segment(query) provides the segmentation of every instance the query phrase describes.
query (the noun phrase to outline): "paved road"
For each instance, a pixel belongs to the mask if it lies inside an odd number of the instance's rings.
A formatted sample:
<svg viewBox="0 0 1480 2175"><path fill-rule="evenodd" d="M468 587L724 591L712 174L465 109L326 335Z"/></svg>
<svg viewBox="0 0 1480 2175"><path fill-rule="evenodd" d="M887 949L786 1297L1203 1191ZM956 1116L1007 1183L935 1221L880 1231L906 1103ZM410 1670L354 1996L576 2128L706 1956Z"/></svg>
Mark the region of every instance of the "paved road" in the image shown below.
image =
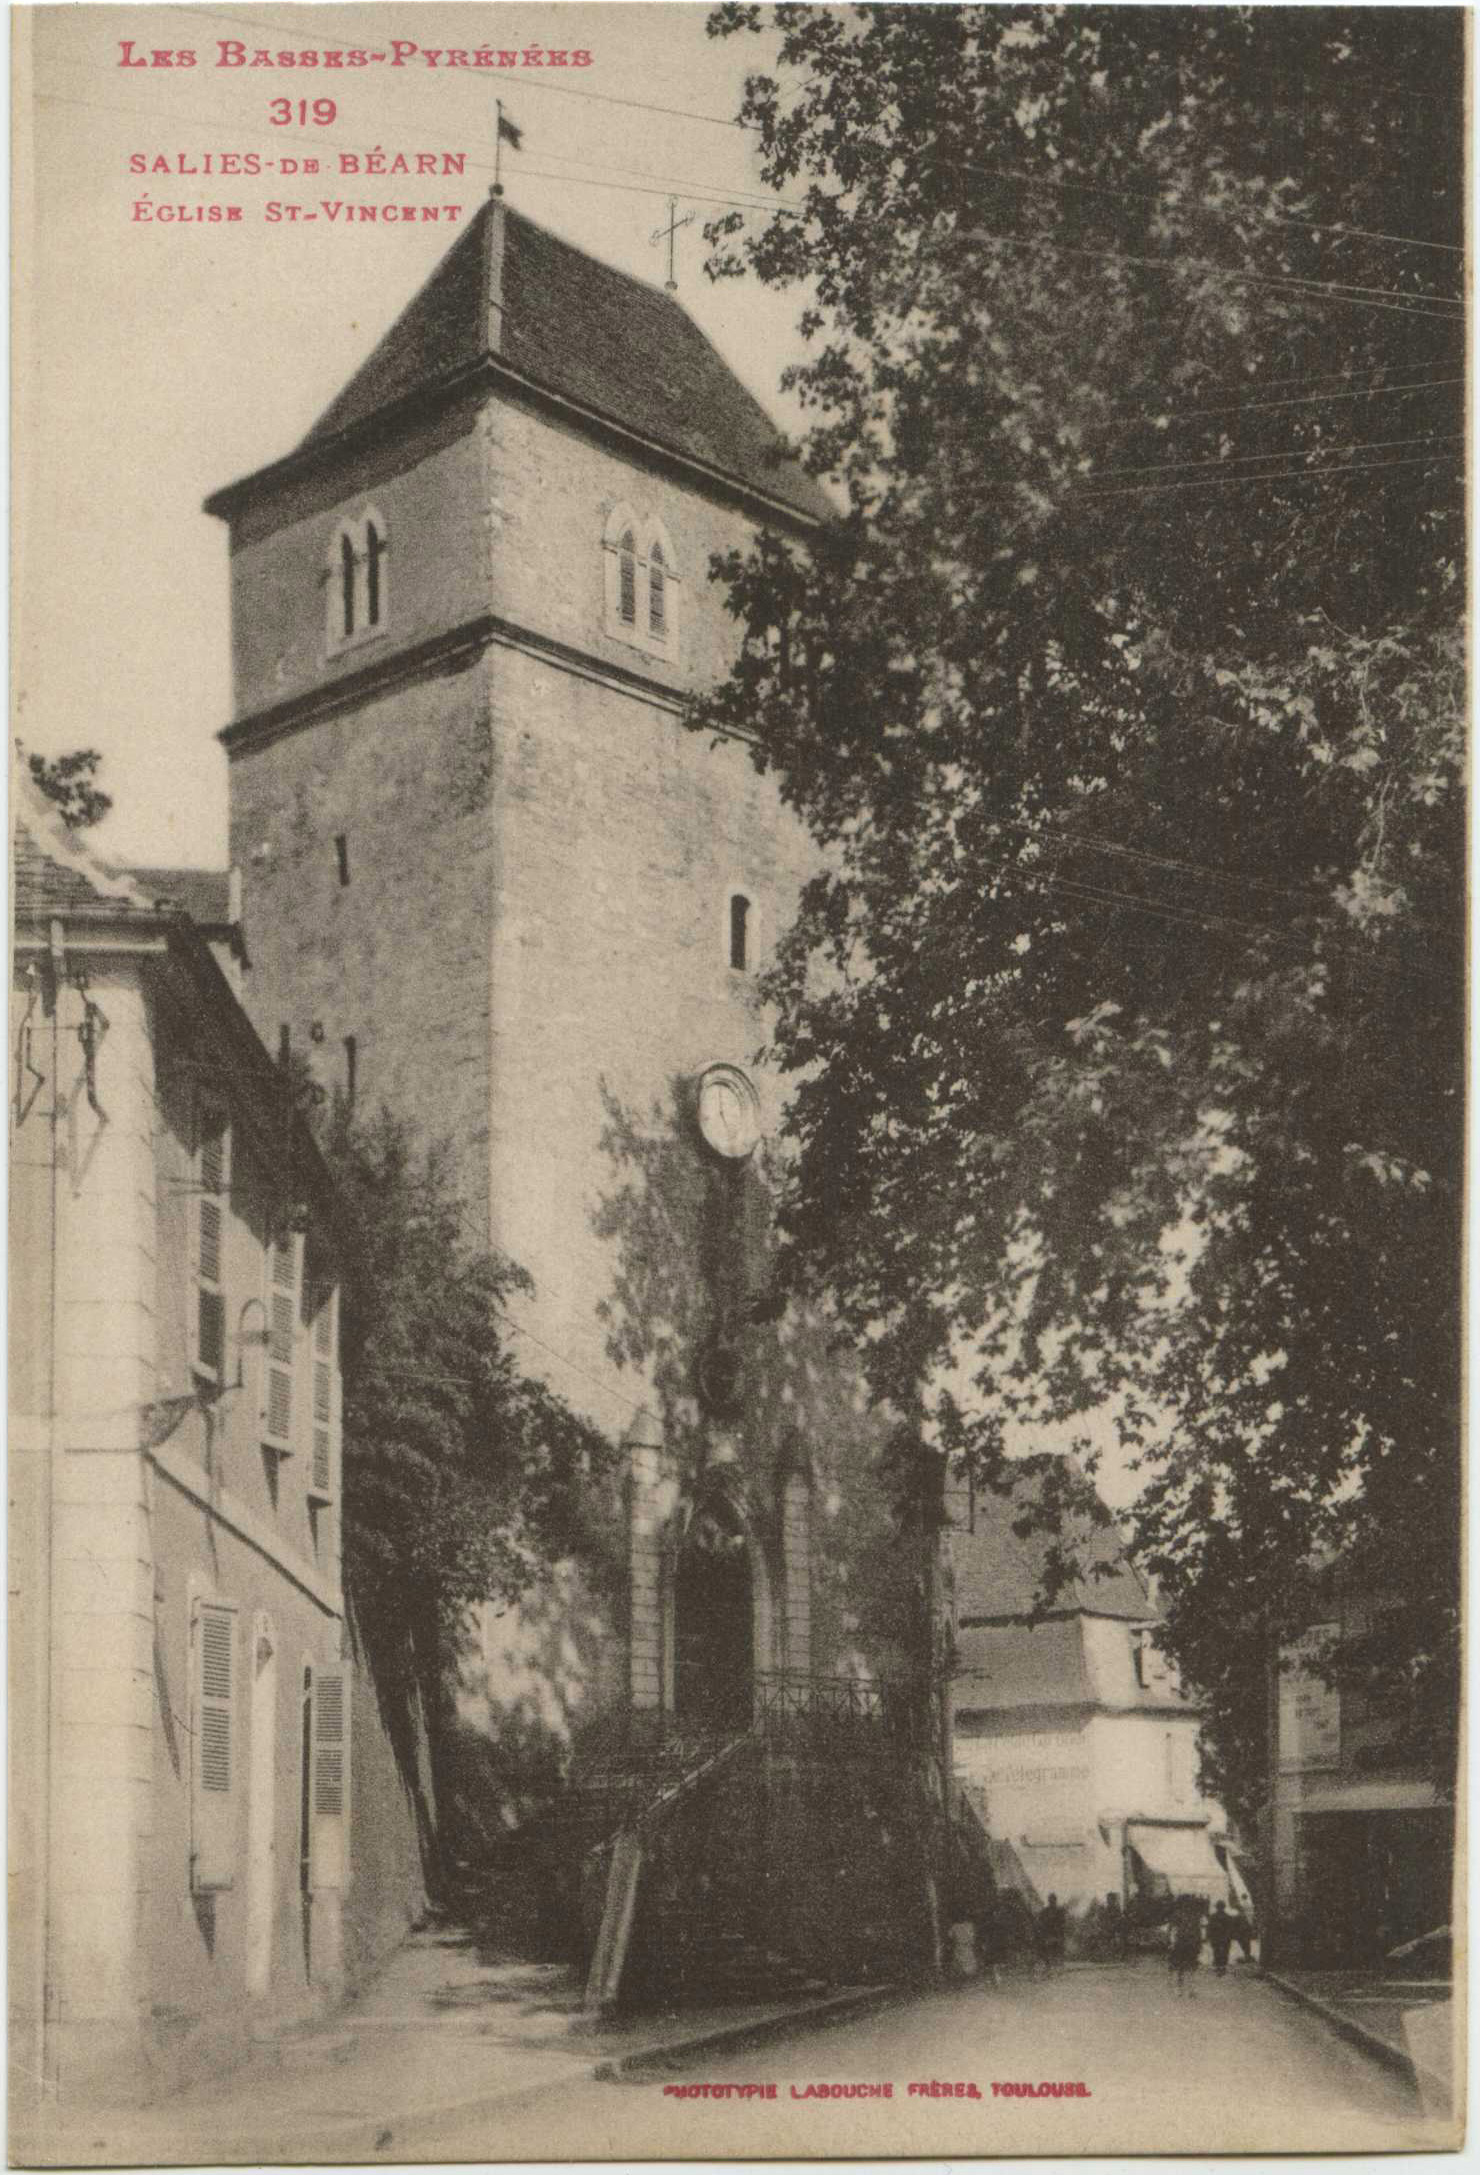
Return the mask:
<svg viewBox="0 0 1480 2175"><path fill-rule="evenodd" d="M1204 1969L1192 1999L1178 1999L1158 1961L1071 1968L1046 1981L1014 1979L997 1990L978 1984L905 2002L831 2029L694 2063L659 2080L585 2084L470 2124L420 2128L391 2142L385 2158L506 2159L800 2155L939 2155L1322 2150L1352 2152L1436 2144L1408 2087L1252 1975L1234 1971L1221 1983ZM777 2099L679 2099L663 2091L664 2083L774 2083ZM992 2094L992 2082L1082 2082L1089 2096L1023 2098ZM800 2097L808 2084L892 2083L893 2098ZM982 2098L910 2097L909 2082L976 2083Z"/></svg>

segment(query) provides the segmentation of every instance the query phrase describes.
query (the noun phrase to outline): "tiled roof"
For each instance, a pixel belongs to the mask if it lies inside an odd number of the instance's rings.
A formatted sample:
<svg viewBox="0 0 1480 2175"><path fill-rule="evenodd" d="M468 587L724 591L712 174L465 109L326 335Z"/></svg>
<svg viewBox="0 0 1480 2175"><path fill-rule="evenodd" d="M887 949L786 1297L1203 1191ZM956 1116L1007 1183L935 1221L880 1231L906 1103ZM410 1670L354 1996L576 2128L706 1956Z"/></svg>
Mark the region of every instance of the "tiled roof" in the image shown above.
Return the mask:
<svg viewBox="0 0 1480 2175"><path fill-rule="evenodd" d="M978 1708L991 1710L1087 1703L1093 1698L1083 1659L1080 1626L1075 1620L1052 1619L1031 1626L1020 1624L963 1629L956 1634L957 1666L955 1693L958 1710Z"/></svg>
<svg viewBox="0 0 1480 2175"><path fill-rule="evenodd" d="M1042 1601L1045 1558L1058 1537L1043 1532L1021 1537L1011 1530L1035 1499L1037 1476L1052 1463L1047 1459L1025 1460L1022 1478L1013 1492L1003 1496L986 1487L976 1490L973 1531L967 1531L964 1505L957 1499L947 1540L954 1577L957 1620L1029 1616ZM1141 1622L1153 1620L1158 1614L1138 1574L1127 1560L1114 1526L1094 1527L1086 1520L1067 1520L1060 1546L1076 1549L1087 1573L1061 1591L1051 1604L1056 1611L1071 1610Z"/></svg>
<svg viewBox="0 0 1480 2175"><path fill-rule="evenodd" d="M420 389L431 388L482 360L496 339L498 359L541 387L816 518L833 511L817 485L780 452L780 440L770 419L675 298L594 258L501 203L488 202L302 443L306 451ZM502 221L501 311L490 309L489 260L493 221Z"/></svg>
<svg viewBox="0 0 1480 2175"><path fill-rule="evenodd" d="M132 867L122 872L147 896L185 913L203 927L222 926L231 923L230 876L228 871L186 867L151 867Z"/></svg>
<svg viewBox="0 0 1480 2175"><path fill-rule="evenodd" d="M87 910L150 918L154 912L152 902L128 879L103 867L78 837L68 832L55 808L19 775L13 781L15 914L18 920L33 920L46 915Z"/></svg>

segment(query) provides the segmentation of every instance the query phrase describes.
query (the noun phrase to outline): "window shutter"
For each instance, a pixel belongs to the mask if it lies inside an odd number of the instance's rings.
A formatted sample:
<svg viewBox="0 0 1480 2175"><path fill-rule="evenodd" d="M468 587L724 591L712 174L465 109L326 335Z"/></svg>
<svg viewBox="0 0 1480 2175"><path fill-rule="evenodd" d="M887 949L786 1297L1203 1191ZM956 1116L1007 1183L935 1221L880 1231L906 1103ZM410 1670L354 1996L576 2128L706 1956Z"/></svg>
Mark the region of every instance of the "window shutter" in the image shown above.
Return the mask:
<svg viewBox="0 0 1480 2175"><path fill-rule="evenodd" d="M316 1891L343 1889L348 1871L349 1755L350 1751L349 1672L338 1665L314 1669L311 1714L311 1821L310 1886Z"/></svg>
<svg viewBox="0 0 1480 2175"><path fill-rule="evenodd" d="M666 636L667 627L665 561L661 545L655 542L650 553L649 574L649 632L654 639L663 640Z"/></svg>
<svg viewBox="0 0 1480 2175"><path fill-rule="evenodd" d="M279 1236L269 1248L268 1270L266 1363L262 1423L264 1443L286 1453L293 1449L293 1402L298 1270L298 1240L293 1233Z"/></svg>
<svg viewBox="0 0 1480 2175"><path fill-rule="evenodd" d="M618 548L619 602L619 617L625 624L636 625L636 565L635 538L630 530L623 535Z"/></svg>
<svg viewBox="0 0 1480 2175"><path fill-rule="evenodd" d="M196 1292L192 1360L197 1369L218 1382L224 1374L226 1305L224 1287L227 1200L230 1181L230 1133L225 1111L218 1105L203 1101L197 1105L194 1183L195 1280Z"/></svg>
<svg viewBox="0 0 1480 2175"><path fill-rule="evenodd" d="M197 1892L229 1889L235 1880L237 1811L236 1776L237 1751L235 1621L234 1605L197 1600L193 1617L192 1679L194 1696L192 1736L191 1885Z"/></svg>
<svg viewBox="0 0 1480 2175"><path fill-rule="evenodd" d="M313 1316L312 1357L313 1402L312 1415L312 1458L309 1487L312 1495L327 1502L334 1495L336 1466L335 1293L326 1287L317 1294Z"/></svg>

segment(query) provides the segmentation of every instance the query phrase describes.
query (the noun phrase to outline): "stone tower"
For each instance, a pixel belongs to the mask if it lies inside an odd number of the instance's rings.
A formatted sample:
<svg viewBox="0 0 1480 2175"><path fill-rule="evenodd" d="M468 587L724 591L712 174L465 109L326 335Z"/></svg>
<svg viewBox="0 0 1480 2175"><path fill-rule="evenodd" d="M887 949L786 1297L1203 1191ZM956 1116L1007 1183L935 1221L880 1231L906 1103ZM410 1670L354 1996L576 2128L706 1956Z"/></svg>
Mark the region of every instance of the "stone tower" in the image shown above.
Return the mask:
<svg viewBox="0 0 1480 2175"><path fill-rule="evenodd" d="M229 728L232 861L243 870L247 1008L269 1046L304 1049L323 1080L455 1144L470 1216L536 1283L517 1325L521 1358L622 1446L626 1480L604 1581L558 1566L539 1608L489 1619L465 1704L495 1739L515 1707L566 1754L696 1728L742 1730L764 1710L846 1704L871 1715L907 1668L923 1587L876 1472L881 1432L818 1321L751 1326L766 1248L766 1168L781 1111L781 1088L754 1059L765 1033L755 982L813 864L812 849L742 745L691 735L680 721L685 698L725 672L735 635L707 566L767 526L804 538L828 509L814 485L782 456L770 422L678 303L491 200L299 447L208 502L230 526L235 713Z"/></svg>

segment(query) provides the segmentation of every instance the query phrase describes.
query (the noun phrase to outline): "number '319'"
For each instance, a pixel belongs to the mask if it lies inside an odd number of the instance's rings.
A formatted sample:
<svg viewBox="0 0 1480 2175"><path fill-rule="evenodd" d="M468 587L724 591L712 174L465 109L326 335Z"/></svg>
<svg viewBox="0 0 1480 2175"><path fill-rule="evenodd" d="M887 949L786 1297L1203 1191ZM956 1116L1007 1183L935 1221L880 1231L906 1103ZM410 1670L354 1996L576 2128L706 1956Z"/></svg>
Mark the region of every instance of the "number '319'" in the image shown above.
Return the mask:
<svg viewBox="0 0 1480 2175"><path fill-rule="evenodd" d="M269 101L269 119L273 126L288 126L295 122L301 126L329 126L337 119L337 104L331 98L301 99L296 102L284 97Z"/></svg>

